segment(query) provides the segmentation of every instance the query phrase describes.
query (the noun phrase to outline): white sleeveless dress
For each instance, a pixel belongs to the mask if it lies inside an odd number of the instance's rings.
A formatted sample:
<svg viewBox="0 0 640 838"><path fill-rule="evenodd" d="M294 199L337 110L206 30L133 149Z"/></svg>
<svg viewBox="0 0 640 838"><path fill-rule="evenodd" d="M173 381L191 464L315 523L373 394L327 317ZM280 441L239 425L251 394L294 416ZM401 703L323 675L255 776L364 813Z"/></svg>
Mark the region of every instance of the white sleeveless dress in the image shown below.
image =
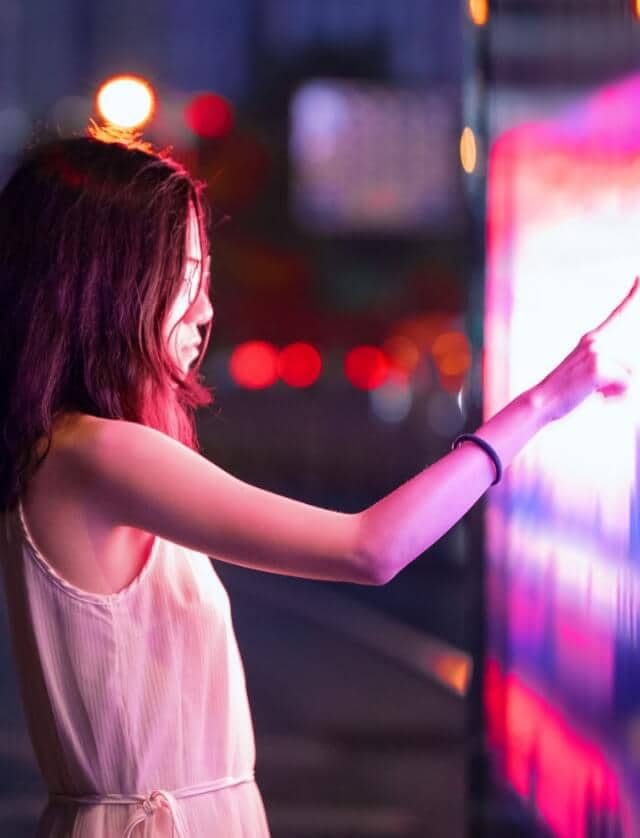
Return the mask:
<svg viewBox="0 0 640 838"><path fill-rule="evenodd" d="M268 838L269 832L261 796L253 778L255 755L253 730L242 664L235 639L227 594L208 557L156 536L148 561L132 583L114 595L85 593L61 578L33 544L20 502L14 512L7 513L0 537L0 560L18 681L35 755L50 795L38 825L37 838Z"/></svg>

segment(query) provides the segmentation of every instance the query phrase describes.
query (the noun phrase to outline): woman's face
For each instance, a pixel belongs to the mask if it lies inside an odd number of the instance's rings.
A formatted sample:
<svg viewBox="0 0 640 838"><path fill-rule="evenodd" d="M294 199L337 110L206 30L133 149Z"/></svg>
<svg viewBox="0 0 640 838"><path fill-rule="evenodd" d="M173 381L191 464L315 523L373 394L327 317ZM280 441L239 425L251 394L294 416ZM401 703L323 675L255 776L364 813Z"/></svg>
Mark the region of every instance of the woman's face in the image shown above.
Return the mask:
<svg viewBox="0 0 640 838"><path fill-rule="evenodd" d="M201 339L198 327L207 325L213 316L213 309L208 296L206 277L210 266L202 264L202 252L200 244L198 222L194 207L190 204L186 238L186 268L180 289L166 317L163 333L170 356L186 376L190 365L200 353L198 349ZM201 274L204 270L205 273L201 280Z"/></svg>

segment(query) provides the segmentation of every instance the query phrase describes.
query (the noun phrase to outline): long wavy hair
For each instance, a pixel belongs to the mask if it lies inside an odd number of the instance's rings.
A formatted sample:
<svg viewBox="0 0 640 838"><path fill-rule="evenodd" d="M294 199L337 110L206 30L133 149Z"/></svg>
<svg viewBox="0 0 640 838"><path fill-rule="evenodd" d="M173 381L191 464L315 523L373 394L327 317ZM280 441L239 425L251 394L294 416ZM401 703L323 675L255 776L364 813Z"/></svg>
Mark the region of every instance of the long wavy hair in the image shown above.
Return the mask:
<svg viewBox="0 0 640 838"><path fill-rule="evenodd" d="M186 265L185 241L190 205L196 208L204 265L208 255L209 206L202 196L205 184L192 178L182 165L135 137L128 140L93 126L87 136L49 140L27 150L0 194L0 510L13 508L25 485L51 448L53 422L63 413L80 412L104 418L134 421L157 429L199 451L194 411L213 402L212 392L202 382L199 371L210 337L212 323L208 323L198 359L185 376L172 359L162 335L163 323L183 281ZM43 436L47 441L43 454L35 456L34 445ZM201 270L199 281L209 284L209 276Z"/></svg>

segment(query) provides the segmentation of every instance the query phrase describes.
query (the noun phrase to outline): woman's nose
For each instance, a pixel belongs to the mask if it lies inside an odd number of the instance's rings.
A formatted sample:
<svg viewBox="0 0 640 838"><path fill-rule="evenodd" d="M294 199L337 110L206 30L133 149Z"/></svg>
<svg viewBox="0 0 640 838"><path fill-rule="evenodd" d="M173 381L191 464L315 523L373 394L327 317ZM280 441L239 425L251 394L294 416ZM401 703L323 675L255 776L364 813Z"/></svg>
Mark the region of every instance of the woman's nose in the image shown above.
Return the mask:
<svg viewBox="0 0 640 838"><path fill-rule="evenodd" d="M214 311L208 292L206 283L202 283L199 293L189 311L189 318L199 326L207 324L213 317Z"/></svg>

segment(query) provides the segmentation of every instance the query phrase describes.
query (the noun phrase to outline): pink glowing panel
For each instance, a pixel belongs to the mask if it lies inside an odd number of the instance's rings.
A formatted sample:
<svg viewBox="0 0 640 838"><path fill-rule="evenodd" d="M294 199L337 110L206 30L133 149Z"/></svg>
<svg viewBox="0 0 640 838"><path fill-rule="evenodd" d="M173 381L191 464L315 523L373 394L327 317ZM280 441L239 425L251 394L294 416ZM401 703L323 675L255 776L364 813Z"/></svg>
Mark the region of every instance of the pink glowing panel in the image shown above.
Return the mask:
<svg viewBox="0 0 640 838"><path fill-rule="evenodd" d="M640 79L634 79L593 98L557 122L521 126L501 137L493 148L490 166L485 378L486 416L495 412L519 392L537 382L570 351L585 331L597 324L629 287L632 279L640 270L640 250L634 231L640 228ZM596 520L601 533L624 555L628 549L630 503L635 476L635 442L639 412L637 392L614 402L591 396L573 415L541 432L514 464L510 478L522 488L543 489L549 509L546 524L574 518L590 528ZM620 138L611 126L621 126Z"/></svg>
<svg viewBox="0 0 640 838"><path fill-rule="evenodd" d="M635 232L640 226L640 80L635 79L601 94L569 113L565 119L553 123L525 125L502 136L494 146L490 166L486 338L487 356L485 387L487 416L495 412L515 395L538 381L571 350L583 333L594 326L623 295L640 269L640 250ZM639 414L637 395L629 395L616 404L592 397L562 423L547 427L517 460L513 476L519 483L536 484L542 479L554 507L589 524L597 518L603 531L618 544L621 555L627 550L629 517L620 511L629 507L635 467L635 437ZM622 123L620 139L611 128Z"/></svg>
<svg viewBox="0 0 640 838"><path fill-rule="evenodd" d="M489 651L505 670L501 685L486 692L487 711L494 728L491 740L506 777L523 798L531 800L531 763L536 764L534 809L556 834L581 838L591 834L575 794L558 779L570 773L594 794L601 794L600 810L634 808L640 786L635 729L640 707L640 511L637 486L640 389L636 384L627 395L614 401L591 396L570 416L545 428L518 456L499 487L490 493L486 521L488 632ZM640 75L603 89L553 120L522 125L500 136L491 149L489 171L484 390L486 417L544 377L626 293L640 266ZM640 329L630 322L618 334L614 350L634 355ZM625 775L634 791L616 785L612 773ZM536 750L524 754L521 742L536 739ZM558 709L555 716L545 712L546 702ZM585 730L596 745L584 747Z"/></svg>

